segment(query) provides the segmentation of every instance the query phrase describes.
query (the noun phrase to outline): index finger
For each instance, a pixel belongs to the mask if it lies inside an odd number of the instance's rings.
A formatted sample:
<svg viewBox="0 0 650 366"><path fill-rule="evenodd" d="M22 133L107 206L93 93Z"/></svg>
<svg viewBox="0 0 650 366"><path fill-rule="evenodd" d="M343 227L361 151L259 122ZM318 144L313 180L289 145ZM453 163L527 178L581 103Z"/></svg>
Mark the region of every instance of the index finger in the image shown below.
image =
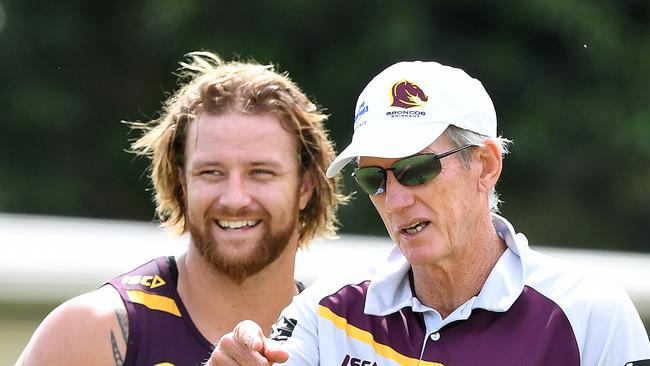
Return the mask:
<svg viewBox="0 0 650 366"><path fill-rule="evenodd" d="M264 348L264 342L266 338L264 335L260 326L254 322L250 320L244 320L236 325L233 331L233 334L236 340L243 344L250 349L254 351L261 352Z"/></svg>
<svg viewBox="0 0 650 366"><path fill-rule="evenodd" d="M263 356L270 362L277 362L282 363L287 361L289 356L287 351L283 347L272 340L266 338L260 326L254 322L249 320L245 320L237 324L237 325L233 331L233 337L238 343L242 344L250 350Z"/></svg>
<svg viewBox="0 0 650 366"><path fill-rule="evenodd" d="M247 365L248 366L269 366L273 364L264 356L259 352L253 350L247 346L231 332L224 335L216 345L208 361L205 366Z"/></svg>

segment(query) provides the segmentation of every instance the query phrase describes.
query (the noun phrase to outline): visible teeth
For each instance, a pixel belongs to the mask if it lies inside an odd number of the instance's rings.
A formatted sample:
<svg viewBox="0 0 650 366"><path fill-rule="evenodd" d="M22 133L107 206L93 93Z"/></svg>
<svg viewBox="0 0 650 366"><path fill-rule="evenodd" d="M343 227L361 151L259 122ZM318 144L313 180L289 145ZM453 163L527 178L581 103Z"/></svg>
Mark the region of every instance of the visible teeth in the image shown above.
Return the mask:
<svg viewBox="0 0 650 366"><path fill-rule="evenodd" d="M419 222L414 225L408 228L404 229L404 231L408 234L414 234L419 232L422 231L425 225L421 222Z"/></svg>
<svg viewBox="0 0 650 366"><path fill-rule="evenodd" d="M231 221L229 220L218 220L218 225L223 228L230 229L239 229L245 227L251 227L257 224L258 221L250 220Z"/></svg>

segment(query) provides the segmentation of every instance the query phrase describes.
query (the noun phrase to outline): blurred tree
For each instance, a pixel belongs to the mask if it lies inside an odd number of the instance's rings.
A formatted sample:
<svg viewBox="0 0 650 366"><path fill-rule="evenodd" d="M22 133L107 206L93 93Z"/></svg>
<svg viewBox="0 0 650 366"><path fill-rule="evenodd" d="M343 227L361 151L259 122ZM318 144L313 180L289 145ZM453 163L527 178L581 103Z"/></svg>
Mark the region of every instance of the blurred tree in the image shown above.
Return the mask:
<svg viewBox="0 0 650 366"><path fill-rule="evenodd" d="M371 77L393 62L412 59L431 59L460 67L482 80L493 98L500 121L500 133L515 140L512 155L508 157L499 189L505 202L502 211L533 243L649 251L650 224L650 106L649 102L650 3L644 0L519 2L514 0L483 3L468 1L347 1L309 2L294 0L246 1L166 0L108 3L69 0L50 3L0 0L0 128L0 211L151 220L153 211L144 170L147 163L124 152L133 136L120 120L148 120L156 117L162 100L176 88L173 71L185 52L201 49L215 50L226 58L239 57L278 64L330 113L329 127L340 148L349 143L355 98ZM341 210L343 231L384 235L384 228L365 196L359 195L352 205ZM347 188L354 191L354 184L345 170Z"/></svg>

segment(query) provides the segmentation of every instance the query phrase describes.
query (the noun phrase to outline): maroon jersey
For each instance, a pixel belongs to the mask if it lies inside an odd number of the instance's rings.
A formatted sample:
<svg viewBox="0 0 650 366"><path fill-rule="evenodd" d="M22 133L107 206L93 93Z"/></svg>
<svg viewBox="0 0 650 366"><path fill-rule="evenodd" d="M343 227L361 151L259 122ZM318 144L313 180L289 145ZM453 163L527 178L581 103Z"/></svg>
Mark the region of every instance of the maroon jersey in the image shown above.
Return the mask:
<svg viewBox="0 0 650 366"><path fill-rule="evenodd" d="M178 272L174 257L160 257L107 282L119 291L127 310L129 332L124 366L140 365L145 366L159 365L161 366L202 365L209 357L213 346L198 330L192 321L177 291Z"/></svg>

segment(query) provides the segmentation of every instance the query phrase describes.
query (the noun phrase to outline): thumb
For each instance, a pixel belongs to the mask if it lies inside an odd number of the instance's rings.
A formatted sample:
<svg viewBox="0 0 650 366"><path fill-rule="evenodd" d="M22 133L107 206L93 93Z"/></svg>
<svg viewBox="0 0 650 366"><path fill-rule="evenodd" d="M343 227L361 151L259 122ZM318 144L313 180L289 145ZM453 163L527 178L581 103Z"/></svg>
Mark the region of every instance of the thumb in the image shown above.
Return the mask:
<svg viewBox="0 0 650 366"><path fill-rule="evenodd" d="M261 352L267 360L273 363L283 363L285 362L290 358L288 353L281 344L273 340L269 339L264 339L264 348L262 352Z"/></svg>

